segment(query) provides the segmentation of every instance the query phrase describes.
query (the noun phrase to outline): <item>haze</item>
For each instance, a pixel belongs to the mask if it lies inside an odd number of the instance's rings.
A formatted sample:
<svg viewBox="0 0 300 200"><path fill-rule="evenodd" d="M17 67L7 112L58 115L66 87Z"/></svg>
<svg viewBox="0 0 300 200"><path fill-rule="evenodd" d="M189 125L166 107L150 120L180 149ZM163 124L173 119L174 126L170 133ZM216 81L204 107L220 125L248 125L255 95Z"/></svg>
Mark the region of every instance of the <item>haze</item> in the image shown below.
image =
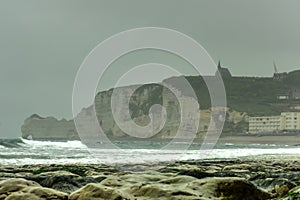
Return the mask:
<svg viewBox="0 0 300 200"><path fill-rule="evenodd" d="M300 15L299 9L300 1L259 0L249 1L232 0L222 1L215 0L199 1L156 0L146 1L137 0L107 1L48 0L29 0L25 1L9 0L2 0L0 6L0 101L0 137L10 138L21 136L20 128L25 118L35 113L44 116L52 116L68 118L72 117L71 103L72 87L77 70L85 57L97 44L114 34L132 28L150 26L164 27L177 30L190 36L203 45L217 63L220 58L223 65L228 66L233 75L252 76L271 76L273 72L273 60L276 61L279 71L291 71L300 67L300 29L299 25ZM134 59L128 59L127 64L135 63ZM137 57L140 62L148 59ZM166 56L158 59L166 59ZM169 61L175 63L179 62Z"/></svg>

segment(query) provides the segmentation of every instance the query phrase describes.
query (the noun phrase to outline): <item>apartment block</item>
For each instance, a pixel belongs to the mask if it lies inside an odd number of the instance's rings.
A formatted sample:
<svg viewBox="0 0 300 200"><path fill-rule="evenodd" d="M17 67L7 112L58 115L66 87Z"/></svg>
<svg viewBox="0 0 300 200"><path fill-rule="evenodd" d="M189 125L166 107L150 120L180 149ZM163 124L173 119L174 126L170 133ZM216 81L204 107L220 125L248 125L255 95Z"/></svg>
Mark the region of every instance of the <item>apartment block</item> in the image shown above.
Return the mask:
<svg viewBox="0 0 300 200"><path fill-rule="evenodd" d="M300 131L300 112L284 112L279 116L271 116L251 117L249 119L249 133L269 133L273 132L290 131Z"/></svg>
<svg viewBox="0 0 300 200"><path fill-rule="evenodd" d="M285 113L281 113L282 119L282 126L284 127L283 130L300 130L300 112L283 112Z"/></svg>

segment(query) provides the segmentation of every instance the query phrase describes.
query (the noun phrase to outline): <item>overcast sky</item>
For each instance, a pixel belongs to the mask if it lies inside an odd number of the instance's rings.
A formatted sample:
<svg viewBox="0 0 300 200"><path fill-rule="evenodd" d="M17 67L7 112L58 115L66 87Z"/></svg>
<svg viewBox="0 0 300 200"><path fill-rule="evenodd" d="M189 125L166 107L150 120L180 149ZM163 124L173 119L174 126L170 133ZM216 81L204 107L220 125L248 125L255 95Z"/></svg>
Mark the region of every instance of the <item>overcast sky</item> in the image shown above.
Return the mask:
<svg viewBox="0 0 300 200"><path fill-rule="evenodd" d="M20 128L24 119L34 113L44 116L53 116L70 119L72 115L71 99L73 83L76 73L84 58L96 45L113 34L132 28L150 26L164 27L177 30L190 36L202 44L216 62L221 59L222 63L230 69L233 75L254 76L271 76L273 72L273 60L275 60L280 71L289 71L300 68L300 11L300 1L276 0L253 0L249 1L231 0L209 0L205 1L199 0L180 1L174 0L135 0L104 1L98 0L70 0L66 1L58 0L18 0L0 0L0 7L0 137L17 137L21 135Z"/></svg>

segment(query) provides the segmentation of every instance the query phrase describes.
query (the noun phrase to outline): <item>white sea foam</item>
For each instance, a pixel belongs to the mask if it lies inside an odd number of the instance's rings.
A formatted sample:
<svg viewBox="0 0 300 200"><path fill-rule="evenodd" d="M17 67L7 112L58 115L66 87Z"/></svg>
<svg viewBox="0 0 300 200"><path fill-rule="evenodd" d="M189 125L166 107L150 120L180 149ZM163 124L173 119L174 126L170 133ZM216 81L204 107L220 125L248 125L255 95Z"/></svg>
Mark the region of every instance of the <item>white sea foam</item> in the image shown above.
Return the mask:
<svg viewBox="0 0 300 200"><path fill-rule="evenodd" d="M46 147L53 146L51 147L66 148L79 148L86 149L87 147L80 141L67 141L63 142L51 141L41 141L29 140L21 138L22 141L26 144L32 146L37 146L42 147L40 146Z"/></svg>
<svg viewBox="0 0 300 200"><path fill-rule="evenodd" d="M300 155L300 147L267 145L217 145L215 149L211 150L198 150L202 145L194 145L193 150L182 151L180 150L165 150L153 149L153 146L162 145L164 143L158 143L120 142L127 147L132 147L129 149L89 149L79 141L54 142L50 141L35 141L22 139L23 143L16 147L0 147L0 165L14 165L37 164L69 164L73 163L84 164L92 164L103 163L107 164L128 163L142 163L163 162L177 160L217 159L222 158L237 158L247 156L272 155L278 156L283 155Z"/></svg>

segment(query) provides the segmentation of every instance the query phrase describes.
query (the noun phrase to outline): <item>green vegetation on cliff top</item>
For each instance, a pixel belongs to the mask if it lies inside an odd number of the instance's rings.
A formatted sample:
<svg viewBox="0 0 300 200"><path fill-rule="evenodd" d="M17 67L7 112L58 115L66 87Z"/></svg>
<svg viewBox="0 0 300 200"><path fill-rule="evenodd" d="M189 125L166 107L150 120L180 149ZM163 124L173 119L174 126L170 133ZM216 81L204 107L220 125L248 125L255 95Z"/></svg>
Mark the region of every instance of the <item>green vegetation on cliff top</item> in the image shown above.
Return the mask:
<svg viewBox="0 0 300 200"><path fill-rule="evenodd" d="M292 107L296 105L300 105L300 100L291 98L283 100L278 99L277 97L283 95L291 96L294 90L300 91L300 71L300 70L287 73L285 77L280 80L275 79L271 77L223 77L224 86L226 91L227 105L231 109L241 112L245 112L250 116L254 116L277 115L285 111L293 111ZM138 97L138 93L143 93L145 89L149 89L150 93L146 104L138 105L143 107L136 108L136 104L130 105L132 117L133 117L139 114L134 112L142 109L144 114L148 114L150 107L154 104L161 104L162 98L163 86L156 84L148 84L142 86L134 92ZM186 76L186 78L192 87L197 96L199 103L201 109L207 109L211 107L210 97L207 86L204 80L201 76ZM180 81L178 77L172 77L170 78L163 81L174 86L179 81ZM183 95L189 95L184 92L186 91L181 91ZM101 94L107 93L107 91L98 93ZM136 99L132 99L132 103ZM300 92L299 93L299 99L300 97Z"/></svg>
<svg viewBox="0 0 300 200"><path fill-rule="evenodd" d="M223 77L223 80L226 92L227 103L227 107L240 112L245 112L252 116L273 115L277 115L285 111L291 111L292 105L300 105L300 100L291 98L283 100L278 99L277 97L283 95L291 96L294 91L300 89L300 71L294 71L287 74L283 79L277 80L272 77ZM210 107L210 96L207 87L203 78L198 76L188 76L186 78L193 88L198 98L201 109L206 109ZM171 78L166 80L169 83L176 82L176 77Z"/></svg>

